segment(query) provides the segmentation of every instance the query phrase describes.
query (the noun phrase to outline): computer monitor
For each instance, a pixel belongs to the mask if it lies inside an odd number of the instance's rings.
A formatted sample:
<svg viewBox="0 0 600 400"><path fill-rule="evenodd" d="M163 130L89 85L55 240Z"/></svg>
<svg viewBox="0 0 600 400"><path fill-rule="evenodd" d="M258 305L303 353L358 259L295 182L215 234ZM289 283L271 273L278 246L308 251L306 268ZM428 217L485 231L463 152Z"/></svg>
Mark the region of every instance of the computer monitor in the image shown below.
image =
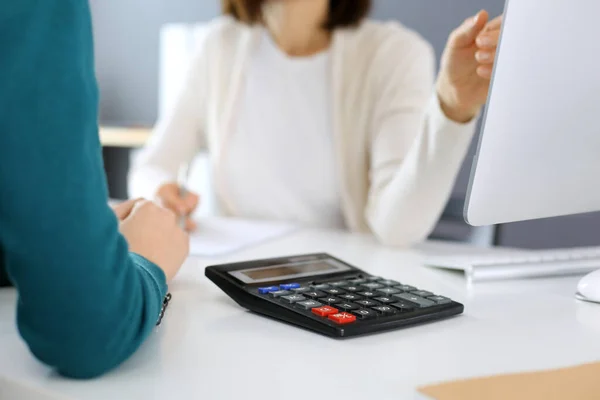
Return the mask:
<svg viewBox="0 0 600 400"><path fill-rule="evenodd" d="M600 210L600 39L598 17L600 13L600 0L507 0L504 23L481 135L471 174L464 216L469 224L479 226L589 212Z"/></svg>

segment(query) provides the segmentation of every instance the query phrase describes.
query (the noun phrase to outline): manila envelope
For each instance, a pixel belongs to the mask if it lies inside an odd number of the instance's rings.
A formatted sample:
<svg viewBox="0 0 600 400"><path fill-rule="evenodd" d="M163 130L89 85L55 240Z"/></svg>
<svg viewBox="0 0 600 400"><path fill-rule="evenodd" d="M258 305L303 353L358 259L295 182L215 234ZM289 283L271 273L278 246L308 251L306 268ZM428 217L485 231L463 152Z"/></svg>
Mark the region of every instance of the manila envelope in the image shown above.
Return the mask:
<svg viewBox="0 0 600 400"><path fill-rule="evenodd" d="M436 400L572 400L600 400L600 363L593 363L574 367L548 371L515 374L464 380L432 385L419 388L420 392Z"/></svg>

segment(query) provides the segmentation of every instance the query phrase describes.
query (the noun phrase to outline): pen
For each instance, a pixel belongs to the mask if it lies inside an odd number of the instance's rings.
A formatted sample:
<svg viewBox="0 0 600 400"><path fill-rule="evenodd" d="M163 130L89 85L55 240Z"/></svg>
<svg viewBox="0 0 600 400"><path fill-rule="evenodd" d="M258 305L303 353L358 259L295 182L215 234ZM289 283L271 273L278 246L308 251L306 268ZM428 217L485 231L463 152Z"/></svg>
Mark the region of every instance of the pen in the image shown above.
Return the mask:
<svg viewBox="0 0 600 400"><path fill-rule="evenodd" d="M186 186L187 180L188 179L189 165L186 163L182 163L179 169L178 179L177 183L179 188L179 194L181 199L185 199L188 193ZM187 215L180 215L179 220L179 226L185 230L186 226Z"/></svg>

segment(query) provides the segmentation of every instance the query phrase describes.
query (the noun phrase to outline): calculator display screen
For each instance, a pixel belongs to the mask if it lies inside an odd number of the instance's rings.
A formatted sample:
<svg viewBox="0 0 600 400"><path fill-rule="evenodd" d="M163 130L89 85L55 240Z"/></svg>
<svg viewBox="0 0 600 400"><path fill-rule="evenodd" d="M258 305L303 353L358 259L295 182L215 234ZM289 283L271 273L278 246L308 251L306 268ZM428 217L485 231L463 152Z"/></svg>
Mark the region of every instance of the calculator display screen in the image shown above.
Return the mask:
<svg viewBox="0 0 600 400"><path fill-rule="evenodd" d="M234 276L243 282L248 283L258 283L277 280L284 280L292 278L296 278L334 273L352 269L350 267L335 260L320 260L316 261L308 261L276 265L265 267L261 267L229 272Z"/></svg>

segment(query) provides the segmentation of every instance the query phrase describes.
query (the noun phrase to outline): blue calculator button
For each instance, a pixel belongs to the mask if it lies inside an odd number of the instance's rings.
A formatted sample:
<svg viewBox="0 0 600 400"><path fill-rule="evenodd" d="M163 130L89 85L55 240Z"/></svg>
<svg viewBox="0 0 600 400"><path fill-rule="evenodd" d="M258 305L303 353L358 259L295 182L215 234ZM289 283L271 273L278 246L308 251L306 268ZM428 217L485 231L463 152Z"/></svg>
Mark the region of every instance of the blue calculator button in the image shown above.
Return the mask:
<svg viewBox="0 0 600 400"><path fill-rule="evenodd" d="M302 286L298 283L290 283L288 284L282 284L278 287L282 290L290 290L298 288L299 288Z"/></svg>
<svg viewBox="0 0 600 400"><path fill-rule="evenodd" d="M277 286L272 286L268 287L258 288L259 295L260 294L267 294L273 292L278 291L281 289Z"/></svg>

